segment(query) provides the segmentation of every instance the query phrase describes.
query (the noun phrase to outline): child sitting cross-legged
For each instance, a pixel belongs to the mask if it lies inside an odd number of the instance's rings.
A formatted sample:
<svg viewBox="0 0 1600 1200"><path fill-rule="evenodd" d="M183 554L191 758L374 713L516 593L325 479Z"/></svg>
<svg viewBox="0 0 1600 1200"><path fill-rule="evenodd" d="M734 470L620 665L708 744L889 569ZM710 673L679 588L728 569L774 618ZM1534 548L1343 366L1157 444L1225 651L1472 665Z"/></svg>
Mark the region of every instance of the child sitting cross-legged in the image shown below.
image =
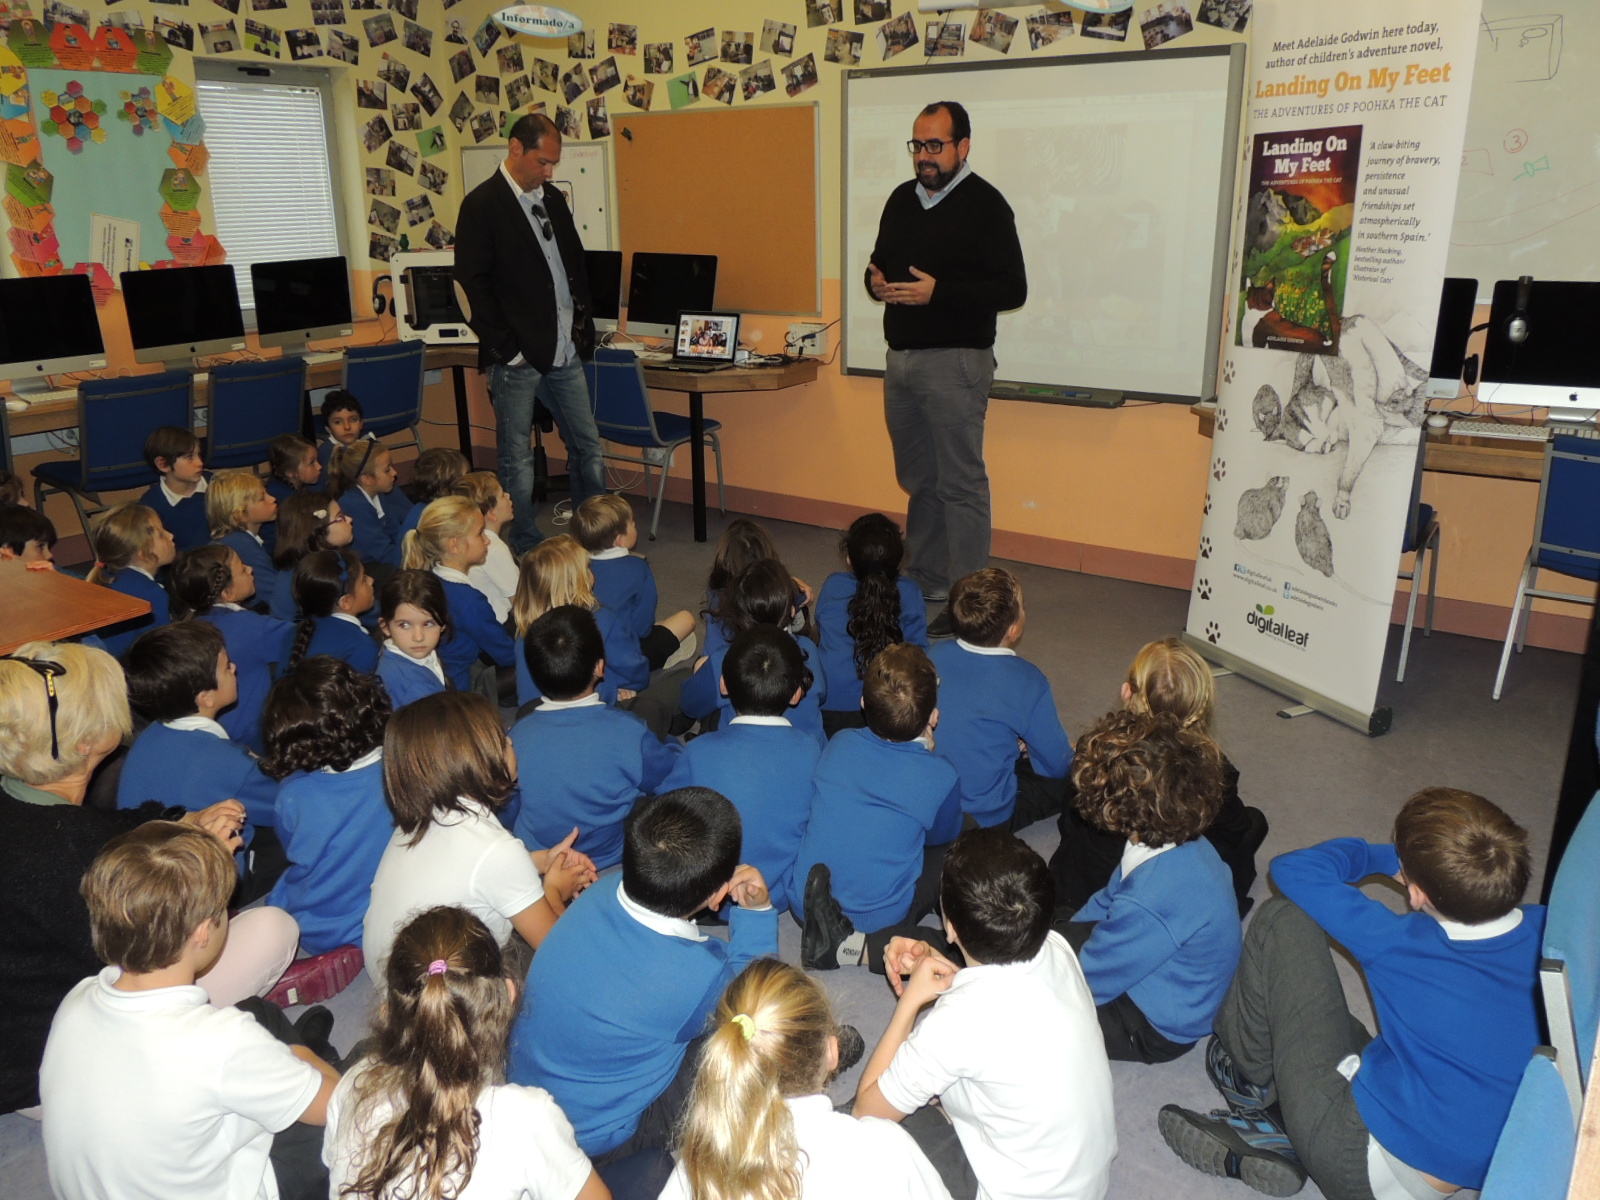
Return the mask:
<svg viewBox="0 0 1600 1200"><path fill-rule="evenodd" d="M641 795L654 793L674 766L682 747L675 741L661 742L639 717L605 705L597 689L605 673L604 644L593 614L575 605L561 605L534 620L523 641L528 667L543 698L539 706L516 723L510 734L519 762L538 765L537 785L528 787L513 831L530 849L557 845L575 827L583 830L576 844L601 869L615 864L622 857L624 821Z"/></svg>
<svg viewBox="0 0 1600 1200"><path fill-rule="evenodd" d="M657 622L658 589L648 560L632 552L637 544L638 528L628 500L607 492L584 499L572 516L572 535L588 553L594 580L594 591L601 604L614 611L637 640L652 672L685 660L694 653L696 620L693 614L683 609Z"/></svg>
<svg viewBox="0 0 1600 1200"><path fill-rule="evenodd" d="M397 476L389 449L381 443L359 440L350 445L336 448L330 459L326 489L340 501L351 520L353 529L352 547L366 563L379 569L397 569L401 566L403 526L412 507L395 485Z"/></svg>
<svg viewBox="0 0 1600 1200"><path fill-rule="evenodd" d="M209 480L205 474L199 439L189 428L165 426L154 429L146 439L143 449L145 459L158 476L157 481L137 501L156 512L164 527L173 534L178 552L189 551L211 541L206 502Z"/></svg>
<svg viewBox="0 0 1600 1200"><path fill-rule="evenodd" d="M264 526L276 520L278 506L261 479L248 469L219 470L212 478L206 497L207 516L213 541L233 549L254 574L259 598L269 601L274 592L276 573L271 551L260 534Z"/></svg>
<svg viewBox="0 0 1600 1200"><path fill-rule="evenodd" d="M1392 844L1341 837L1272 860L1271 877L1283 893L1259 906L1245 938L1241 965L1216 1020L1206 1066L1229 1107L1206 1116L1168 1104L1158 1116L1162 1136L1183 1160L1207 1174L1237 1177L1256 1190L1283 1197L1298 1191L1308 1173L1329 1200L1448 1195L1462 1189L1480 1189L1529 1057L1542 1039L1537 981L1545 916L1542 905L1518 905L1531 877L1527 832L1481 795L1435 786L1410 796L1395 818ZM1343 946L1364 971L1380 1032L1371 1038L1349 1010L1329 942ZM1400 913L1358 887L1373 877L1399 882L1410 909Z"/></svg>
<svg viewBox="0 0 1600 1200"><path fill-rule="evenodd" d="M468 581L467 571L485 561L488 545L484 532L484 518L478 507L462 496L445 496L426 506L416 528L405 535L403 567L408 570L431 570L443 583L452 623L450 640L441 643L440 656L448 677L458 690L476 689L495 699L501 690L496 667L510 673L517 657L512 639L496 617L486 597Z"/></svg>
<svg viewBox="0 0 1600 1200"><path fill-rule="evenodd" d="M437 651L441 641L449 632L449 611L442 581L430 571L405 570L395 573L381 590L379 625L386 638L377 666L377 676L383 681L395 710L423 697L452 688Z"/></svg>
<svg viewBox="0 0 1600 1200"><path fill-rule="evenodd" d="M92 543L96 560L87 581L145 601L152 608L149 614L97 631L109 652L121 658L144 630L169 623L170 597L155 576L172 562L176 552L175 541L153 509L132 503L117 505L97 515L92 524Z"/></svg>
<svg viewBox="0 0 1600 1200"><path fill-rule="evenodd" d="M306 554L295 567L294 594L301 616L286 665L291 671L308 656L329 655L340 658L360 672L369 674L377 668L379 647L359 618L374 606L374 583L357 554L349 549L327 550Z"/></svg>
<svg viewBox="0 0 1600 1200"><path fill-rule="evenodd" d="M468 581L485 595L499 620L505 622L509 617L520 577L517 560L501 536L501 530L512 522L514 515L513 501L494 473L487 471L470 471L456 482L453 491L477 504L485 519L485 536L488 542L488 553L485 562L468 570Z"/></svg>
<svg viewBox="0 0 1600 1200"><path fill-rule="evenodd" d="M768 530L758 522L740 516L728 522L716 544L701 614L706 617L703 653L709 655L728 645L737 631L728 630L711 614L721 608L722 593L748 566L765 559L781 560L781 555ZM803 579L793 576L798 592L795 603L799 613L789 632L801 633L810 622L805 611L813 602L813 591Z"/></svg>

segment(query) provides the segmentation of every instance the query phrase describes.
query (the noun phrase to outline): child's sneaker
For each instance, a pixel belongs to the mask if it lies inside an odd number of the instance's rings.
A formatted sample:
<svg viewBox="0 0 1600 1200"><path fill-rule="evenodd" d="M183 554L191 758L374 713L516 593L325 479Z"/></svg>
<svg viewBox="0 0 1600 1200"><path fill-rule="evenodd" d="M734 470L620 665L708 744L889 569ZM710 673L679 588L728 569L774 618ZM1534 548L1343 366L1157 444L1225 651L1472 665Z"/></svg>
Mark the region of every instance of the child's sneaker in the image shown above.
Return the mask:
<svg viewBox="0 0 1600 1200"><path fill-rule="evenodd" d="M1188 1165L1208 1175L1237 1179L1259 1192L1281 1198L1300 1192L1308 1176L1281 1126L1261 1111L1236 1114L1216 1109L1207 1117L1174 1105L1165 1105L1158 1114L1158 1127L1167 1145Z"/></svg>
<svg viewBox="0 0 1600 1200"><path fill-rule="evenodd" d="M1208 1042L1205 1058L1205 1066L1208 1077L1227 1102L1229 1109L1235 1113L1268 1111L1276 1102L1275 1089L1254 1084L1242 1075L1218 1037L1213 1035Z"/></svg>
<svg viewBox="0 0 1600 1200"><path fill-rule="evenodd" d="M319 955L295 961L265 998L282 1008L320 1003L337 995L361 972L364 962L361 947L345 945Z"/></svg>
<svg viewBox="0 0 1600 1200"><path fill-rule="evenodd" d="M808 970L830 970L839 967L838 948L855 933L854 927L831 892L831 870L825 863L817 863L809 870L804 891L805 921L802 930L801 958L803 967Z"/></svg>

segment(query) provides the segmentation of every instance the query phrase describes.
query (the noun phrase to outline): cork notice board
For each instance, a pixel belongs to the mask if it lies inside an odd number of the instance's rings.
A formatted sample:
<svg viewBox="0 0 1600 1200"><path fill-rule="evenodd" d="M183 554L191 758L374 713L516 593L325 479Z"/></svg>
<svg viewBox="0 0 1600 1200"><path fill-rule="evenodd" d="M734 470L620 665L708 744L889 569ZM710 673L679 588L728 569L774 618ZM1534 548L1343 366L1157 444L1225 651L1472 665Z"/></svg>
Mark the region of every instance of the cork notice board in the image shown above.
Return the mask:
<svg viewBox="0 0 1600 1200"><path fill-rule="evenodd" d="M698 111L617 116L614 142L621 245L627 270L634 251L718 254L717 307L731 311L812 314L820 311L818 206L817 111L815 104L755 106L724 111Z"/></svg>

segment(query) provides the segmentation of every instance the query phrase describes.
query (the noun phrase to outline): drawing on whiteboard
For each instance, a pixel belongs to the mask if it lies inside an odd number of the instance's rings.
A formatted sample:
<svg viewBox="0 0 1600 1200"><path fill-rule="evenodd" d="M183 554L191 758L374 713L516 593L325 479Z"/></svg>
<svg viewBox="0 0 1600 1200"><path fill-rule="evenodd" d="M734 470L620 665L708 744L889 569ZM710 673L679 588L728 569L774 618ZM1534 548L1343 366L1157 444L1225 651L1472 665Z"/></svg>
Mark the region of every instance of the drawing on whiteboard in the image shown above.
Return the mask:
<svg viewBox="0 0 1600 1200"><path fill-rule="evenodd" d="M1462 151L1461 172L1494 176L1494 172L1491 154L1486 147Z"/></svg>
<svg viewBox="0 0 1600 1200"><path fill-rule="evenodd" d="M1560 15L1541 15L1493 20L1481 18L1481 31L1487 37L1490 53L1485 54L1481 45L1476 67L1477 74L1484 79L1499 83L1547 81L1556 77L1562 56L1564 18Z"/></svg>
<svg viewBox="0 0 1600 1200"><path fill-rule="evenodd" d="M1548 155L1533 161L1525 162L1521 173L1513 177L1512 179L1531 178L1541 171L1547 171L1551 170Z"/></svg>
<svg viewBox="0 0 1600 1200"><path fill-rule="evenodd" d="M1503 141L1504 150L1509 154L1519 154L1528 144L1530 139L1528 133L1521 129L1513 129L1508 132Z"/></svg>

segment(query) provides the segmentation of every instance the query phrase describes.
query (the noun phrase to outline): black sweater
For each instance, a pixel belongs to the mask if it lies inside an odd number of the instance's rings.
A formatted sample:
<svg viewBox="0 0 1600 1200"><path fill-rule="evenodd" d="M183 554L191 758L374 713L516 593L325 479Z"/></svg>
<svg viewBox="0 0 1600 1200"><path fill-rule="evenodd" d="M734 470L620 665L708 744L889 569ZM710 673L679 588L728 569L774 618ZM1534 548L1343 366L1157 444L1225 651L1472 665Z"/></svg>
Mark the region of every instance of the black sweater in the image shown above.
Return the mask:
<svg viewBox="0 0 1600 1200"><path fill-rule="evenodd" d="M910 179L892 192L885 206L871 260L891 282L911 282L913 265L937 281L928 306L892 304L884 306L884 335L889 346L897 350L964 347L987 348L995 343L998 312L1022 307L1027 297L1026 270L1011 208L999 191L976 174L968 176L934 207L925 211L916 195L918 181Z"/></svg>

